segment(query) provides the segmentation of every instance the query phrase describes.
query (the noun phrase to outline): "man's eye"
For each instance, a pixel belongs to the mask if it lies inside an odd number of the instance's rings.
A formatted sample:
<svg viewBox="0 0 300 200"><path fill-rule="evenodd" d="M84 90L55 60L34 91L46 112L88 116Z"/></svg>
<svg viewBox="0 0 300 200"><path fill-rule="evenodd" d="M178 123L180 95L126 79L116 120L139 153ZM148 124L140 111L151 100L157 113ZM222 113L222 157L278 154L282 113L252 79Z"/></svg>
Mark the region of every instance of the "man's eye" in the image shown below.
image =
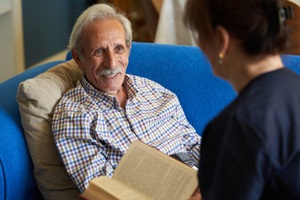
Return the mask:
<svg viewBox="0 0 300 200"><path fill-rule="evenodd" d="M124 47L122 45L118 45L115 49L116 49L116 52L120 53L124 51Z"/></svg>
<svg viewBox="0 0 300 200"><path fill-rule="evenodd" d="M104 52L105 51L101 48L97 49L96 49L93 54L93 55L98 56L102 55Z"/></svg>

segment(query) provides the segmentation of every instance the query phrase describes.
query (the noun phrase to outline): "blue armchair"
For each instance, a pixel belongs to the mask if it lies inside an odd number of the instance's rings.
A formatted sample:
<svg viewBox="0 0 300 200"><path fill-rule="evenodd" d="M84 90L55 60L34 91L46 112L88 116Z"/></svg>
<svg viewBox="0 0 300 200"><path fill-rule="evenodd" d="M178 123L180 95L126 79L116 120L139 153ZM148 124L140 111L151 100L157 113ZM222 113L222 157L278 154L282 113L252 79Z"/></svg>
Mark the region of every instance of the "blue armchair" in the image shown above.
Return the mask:
<svg viewBox="0 0 300 200"><path fill-rule="evenodd" d="M134 42L132 48L127 73L146 77L159 83L177 94L188 120L195 128L200 135L208 122L235 98L236 94L229 84L213 75L208 61L201 51L197 47L142 43ZM33 166L24 134L18 106L16 99L16 95L20 82L38 75L58 64L70 59L70 54L68 54L65 60L58 61L44 64L28 70L0 84L0 200L41 199L41 195L37 187L33 174ZM285 65L300 74L300 56L284 55L282 57Z"/></svg>

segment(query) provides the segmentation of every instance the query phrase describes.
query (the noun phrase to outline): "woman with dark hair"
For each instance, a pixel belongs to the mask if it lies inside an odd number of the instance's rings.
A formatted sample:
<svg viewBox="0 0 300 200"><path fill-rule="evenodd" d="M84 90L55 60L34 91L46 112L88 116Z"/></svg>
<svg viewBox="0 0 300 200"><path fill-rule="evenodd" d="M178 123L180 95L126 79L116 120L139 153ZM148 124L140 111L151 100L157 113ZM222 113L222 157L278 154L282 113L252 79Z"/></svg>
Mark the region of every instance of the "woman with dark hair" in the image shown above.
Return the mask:
<svg viewBox="0 0 300 200"><path fill-rule="evenodd" d="M279 55L288 48L289 36L289 29L286 25L286 20L291 16L291 12L284 4L283 0L188 0L185 13L185 24L196 33L196 42L207 56L210 61L214 74L226 80L231 84L238 94L237 98L209 123L204 131L201 148L201 158L199 166L199 184L203 199L227 199L231 200L240 199L246 200L265 199L300 199L300 77L285 67Z"/></svg>

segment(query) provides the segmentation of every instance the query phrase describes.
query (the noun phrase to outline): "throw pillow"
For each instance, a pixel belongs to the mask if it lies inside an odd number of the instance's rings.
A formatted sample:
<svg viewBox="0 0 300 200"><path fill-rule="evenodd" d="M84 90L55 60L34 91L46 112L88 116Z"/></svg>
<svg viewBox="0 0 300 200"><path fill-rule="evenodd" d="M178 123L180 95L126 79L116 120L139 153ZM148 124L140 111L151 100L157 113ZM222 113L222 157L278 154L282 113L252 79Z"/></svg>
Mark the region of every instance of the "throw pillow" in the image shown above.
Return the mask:
<svg viewBox="0 0 300 200"><path fill-rule="evenodd" d="M79 199L79 191L67 173L59 156L55 145L52 133L51 125L54 108L64 93L71 88L75 87L77 82L83 74L74 60L70 60L70 61L62 63L33 78L20 83L18 90L17 97L22 123L25 133L27 143L34 167L34 174L39 190L45 199L61 200L75 199Z"/></svg>

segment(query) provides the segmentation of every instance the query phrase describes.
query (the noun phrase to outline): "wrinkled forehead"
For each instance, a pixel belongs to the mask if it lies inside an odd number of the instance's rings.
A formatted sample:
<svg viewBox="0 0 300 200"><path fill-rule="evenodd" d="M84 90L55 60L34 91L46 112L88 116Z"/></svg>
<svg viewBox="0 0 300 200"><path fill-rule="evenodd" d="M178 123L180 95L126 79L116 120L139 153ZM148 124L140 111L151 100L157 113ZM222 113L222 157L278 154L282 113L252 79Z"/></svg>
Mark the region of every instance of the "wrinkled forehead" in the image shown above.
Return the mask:
<svg viewBox="0 0 300 200"><path fill-rule="evenodd" d="M84 28L80 37L80 41L79 45L83 48L83 45L92 45L92 43L99 43L111 40L112 41L117 39L119 43L123 43L126 44L125 33L124 27L123 26L118 20L114 19L108 19L106 20L95 20L91 22Z"/></svg>

